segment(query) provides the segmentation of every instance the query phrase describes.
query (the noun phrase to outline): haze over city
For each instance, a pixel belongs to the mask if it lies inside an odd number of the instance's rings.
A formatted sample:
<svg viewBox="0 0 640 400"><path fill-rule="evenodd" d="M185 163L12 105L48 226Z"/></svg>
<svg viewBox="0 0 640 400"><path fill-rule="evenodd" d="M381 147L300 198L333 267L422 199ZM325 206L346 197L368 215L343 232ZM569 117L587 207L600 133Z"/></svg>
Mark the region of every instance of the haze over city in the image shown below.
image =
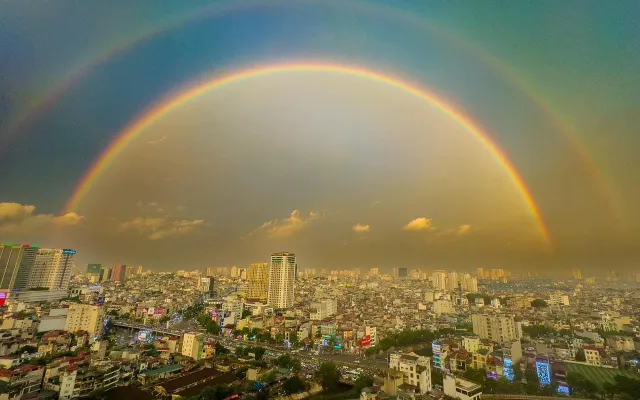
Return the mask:
<svg viewBox="0 0 640 400"><path fill-rule="evenodd" d="M274 251L294 251L301 267L334 270L378 267L390 273L394 267L475 271L478 267L570 275L576 266L593 275L637 271L640 253L640 176L635 163L639 147L640 31L636 1L610 2L604 11L599 2L436 2L338 1L124 2L15 2L0 4L0 53L7 55L0 66L0 172L0 236L3 241L77 250L76 263L138 264L161 272L265 262Z"/></svg>

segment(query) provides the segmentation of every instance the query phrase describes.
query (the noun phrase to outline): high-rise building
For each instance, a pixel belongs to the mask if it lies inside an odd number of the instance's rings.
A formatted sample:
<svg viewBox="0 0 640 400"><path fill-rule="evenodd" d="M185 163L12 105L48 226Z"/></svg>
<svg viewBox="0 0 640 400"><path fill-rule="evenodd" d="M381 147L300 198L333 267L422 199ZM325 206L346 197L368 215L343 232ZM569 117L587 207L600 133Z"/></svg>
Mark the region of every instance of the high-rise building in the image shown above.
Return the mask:
<svg viewBox="0 0 640 400"><path fill-rule="evenodd" d="M87 274L99 274L101 269L102 269L102 264L87 264L86 271Z"/></svg>
<svg viewBox="0 0 640 400"><path fill-rule="evenodd" d="M4 244L0 246L0 290L8 291L12 289L23 289L27 288L28 282L38 250L38 246L33 246L26 244L22 245Z"/></svg>
<svg viewBox="0 0 640 400"><path fill-rule="evenodd" d="M581 280L582 278L582 273L580 269L578 268L574 268L573 271L573 278L576 280Z"/></svg>
<svg viewBox="0 0 640 400"><path fill-rule="evenodd" d="M68 289L72 271L73 261L76 251L71 249L44 249L40 248L35 258L31 273L29 274L27 288L40 288L59 289L64 290Z"/></svg>
<svg viewBox="0 0 640 400"><path fill-rule="evenodd" d="M69 332L86 331L92 336L98 336L102 334L104 323L104 307L99 305L79 304L71 304L69 307L64 330Z"/></svg>
<svg viewBox="0 0 640 400"><path fill-rule="evenodd" d="M193 358L195 360L200 360L202 356L202 352L204 347L204 335L200 333L186 333L183 335L182 348L182 355Z"/></svg>
<svg viewBox="0 0 640 400"><path fill-rule="evenodd" d="M207 267L206 270L205 275L208 277L213 277L215 275L213 267Z"/></svg>
<svg viewBox="0 0 640 400"><path fill-rule="evenodd" d="M268 304L275 309L287 309L293 306L295 297L294 288L296 278L297 268L296 255L286 252L280 253L276 253L271 256L271 264L269 270L268 293Z"/></svg>
<svg viewBox="0 0 640 400"><path fill-rule="evenodd" d="M202 277L199 281L199 291L209 298L213 298L215 295L214 286L214 282L215 282L213 277Z"/></svg>
<svg viewBox="0 0 640 400"><path fill-rule="evenodd" d="M136 275L142 275L143 273L143 267L142 265L138 265L136 271Z"/></svg>
<svg viewBox="0 0 640 400"><path fill-rule="evenodd" d="M457 272L453 271L454 272L449 272L447 275L446 288L447 292L457 292L458 287L459 275Z"/></svg>
<svg viewBox="0 0 640 400"><path fill-rule="evenodd" d="M111 275L112 269L104 266L100 272L100 282L102 282L107 281L111 279Z"/></svg>
<svg viewBox="0 0 640 400"><path fill-rule="evenodd" d="M118 265L114 266L111 272L111 281L116 282L125 283L126 279L126 272L127 266L125 265Z"/></svg>
<svg viewBox="0 0 640 400"><path fill-rule="evenodd" d="M369 275L372 276L378 276L379 274L379 268L370 268L369 271Z"/></svg>
<svg viewBox="0 0 640 400"><path fill-rule="evenodd" d="M503 269L492 269L491 272L491 279L494 280L500 280L505 277L506 277L505 272Z"/></svg>
<svg viewBox="0 0 640 400"><path fill-rule="evenodd" d="M460 278L463 290L469 292L474 293L478 292L478 280L468 273L464 273L466 274L462 274Z"/></svg>
<svg viewBox="0 0 640 400"><path fill-rule="evenodd" d="M133 276L134 272L134 267L131 265L126 265L125 268L125 280L128 280Z"/></svg>
<svg viewBox="0 0 640 400"><path fill-rule="evenodd" d="M477 271L476 275L477 279L484 279L484 268L480 267L476 269L478 270Z"/></svg>
<svg viewBox="0 0 640 400"><path fill-rule="evenodd" d="M472 317L473 332L482 339L487 339L497 343L503 343L519 339L516 332L514 319L510 316L503 315L473 314Z"/></svg>
<svg viewBox="0 0 640 400"><path fill-rule="evenodd" d="M432 273L432 283L435 289L444 291L447 290L447 275L446 271L441 270L437 270Z"/></svg>
<svg viewBox="0 0 640 400"><path fill-rule="evenodd" d="M268 296L269 282L269 263L251 263L248 272L248 281L249 285L248 294L248 299L255 300L266 301Z"/></svg>
<svg viewBox="0 0 640 400"><path fill-rule="evenodd" d="M230 274L231 278L234 278L239 277L239 270L237 266L233 266L232 265Z"/></svg>
<svg viewBox="0 0 640 400"><path fill-rule="evenodd" d="M408 276L408 268L404 267L400 267L399 269L398 267L398 277L403 278L409 277Z"/></svg>

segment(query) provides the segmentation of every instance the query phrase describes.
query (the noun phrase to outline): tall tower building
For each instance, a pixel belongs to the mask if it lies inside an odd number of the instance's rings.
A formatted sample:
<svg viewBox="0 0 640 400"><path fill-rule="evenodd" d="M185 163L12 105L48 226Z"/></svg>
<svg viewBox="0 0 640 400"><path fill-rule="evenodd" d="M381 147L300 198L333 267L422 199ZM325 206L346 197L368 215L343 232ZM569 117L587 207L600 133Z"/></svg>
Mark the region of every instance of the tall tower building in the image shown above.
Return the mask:
<svg viewBox="0 0 640 400"><path fill-rule="evenodd" d="M248 272L248 282L249 286L248 293L248 298L254 300L266 301L268 296L269 284L269 263L251 263Z"/></svg>
<svg viewBox="0 0 640 400"><path fill-rule="evenodd" d="M143 273L143 267L144 266L141 265L137 266L136 273L138 275L142 275Z"/></svg>
<svg viewBox="0 0 640 400"><path fill-rule="evenodd" d="M107 281L111 279L111 275L112 269L107 267L103 267L100 272L100 276L99 281L102 282Z"/></svg>
<svg viewBox="0 0 640 400"><path fill-rule="evenodd" d="M102 269L102 264L87 264L86 273L89 274L99 274L101 269Z"/></svg>
<svg viewBox="0 0 640 400"><path fill-rule="evenodd" d="M447 280L446 290L449 292L456 292L458 288L459 275L457 272L453 271L448 273Z"/></svg>
<svg viewBox="0 0 640 400"><path fill-rule="evenodd" d="M125 265L118 265L114 266L111 272L111 281L116 282L124 283L126 280L126 270L127 266Z"/></svg>
<svg viewBox="0 0 640 400"><path fill-rule="evenodd" d="M268 293L268 304L277 309L286 309L293 307L295 296L294 291L294 287L297 271L296 255L286 252L280 253L276 253L271 256L271 264L269 270Z"/></svg>
<svg viewBox="0 0 640 400"><path fill-rule="evenodd" d="M27 288L29 276L32 270L38 250L38 246L24 245L4 244L0 246L0 290L23 289Z"/></svg>
<svg viewBox="0 0 640 400"><path fill-rule="evenodd" d="M573 277L575 280L579 280L582 279L582 273L580 269L578 268L574 268L573 271Z"/></svg>
<svg viewBox="0 0 640 400"><path fill-rule="evenodd" d="M432 273L432 283L435 289L444 291L447 290L447 275L446 271L441 270L437 270Z"/></svg>
<svg viewBox="0 0 640 400"><path fill-rule="evenodd" d="M476 269L478 270L477 271L476 275L477 279L484 279L484 268L480 267Z"/></svg>
<svg viewBox="0 0 640 400"><path fill-rule="evenodd" d="M41 247L36 255L32 270L29 275L27 288L39 288L59 289L64 290L68 289L72 271L73 261L76 251L71 249L42 249Z"/></svg>
<svg viewBox="0 0 640 400"><path fill-rule="evenodd" d="M206 271L205 275L208 277L213 277L215 275L213 267L209 267L205 269L207 270Z"/></svg>

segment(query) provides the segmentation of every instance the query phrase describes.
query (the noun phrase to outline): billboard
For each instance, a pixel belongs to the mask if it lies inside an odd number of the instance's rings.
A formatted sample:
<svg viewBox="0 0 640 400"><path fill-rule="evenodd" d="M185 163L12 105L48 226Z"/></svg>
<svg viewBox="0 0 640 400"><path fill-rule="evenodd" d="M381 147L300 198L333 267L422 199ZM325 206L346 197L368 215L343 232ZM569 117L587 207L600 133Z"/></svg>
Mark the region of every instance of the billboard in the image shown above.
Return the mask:
<svg viewBox="0 0 640 400"><path fill-rule="evenodd" d="M0 307L4 305L8 296L8 293L6 292L0 292Z"/></svg>
<svg viewBox="0 0 640 400"><path fill-rule="evenodd" d="M362 347L370 347L371 345L371 338L369 335L365 335L362 339L361 341L362 345Z"/></svg>

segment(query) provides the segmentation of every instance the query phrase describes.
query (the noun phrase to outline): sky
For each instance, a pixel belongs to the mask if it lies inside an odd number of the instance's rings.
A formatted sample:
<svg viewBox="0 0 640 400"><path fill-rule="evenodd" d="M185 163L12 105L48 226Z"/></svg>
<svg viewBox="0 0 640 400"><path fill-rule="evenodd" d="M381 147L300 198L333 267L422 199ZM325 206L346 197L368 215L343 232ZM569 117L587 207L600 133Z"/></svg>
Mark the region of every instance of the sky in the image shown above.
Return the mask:
<svg viewBox="0 0 640 400"><path fill-rule="evenodd" d="M408 268L473 270L478 267L566 274L576 266L596 275L608 270L640 271L640 169L636 167L640 131L640 3L620 0L604 7L597 1L480 2L350 1L141 1L29 2L10 1L0 3L0 144L0 241L77 249L77 263L134 264L161 271L265 262L273 251L296 252L300 268ZM118 150L79 196L76 192L83 180L118 137L163 106L162 110ZM187 96L191 89L244 72L280 66L279 72L255 74ZM303 71L293 65L317 66Z"/></svg>

